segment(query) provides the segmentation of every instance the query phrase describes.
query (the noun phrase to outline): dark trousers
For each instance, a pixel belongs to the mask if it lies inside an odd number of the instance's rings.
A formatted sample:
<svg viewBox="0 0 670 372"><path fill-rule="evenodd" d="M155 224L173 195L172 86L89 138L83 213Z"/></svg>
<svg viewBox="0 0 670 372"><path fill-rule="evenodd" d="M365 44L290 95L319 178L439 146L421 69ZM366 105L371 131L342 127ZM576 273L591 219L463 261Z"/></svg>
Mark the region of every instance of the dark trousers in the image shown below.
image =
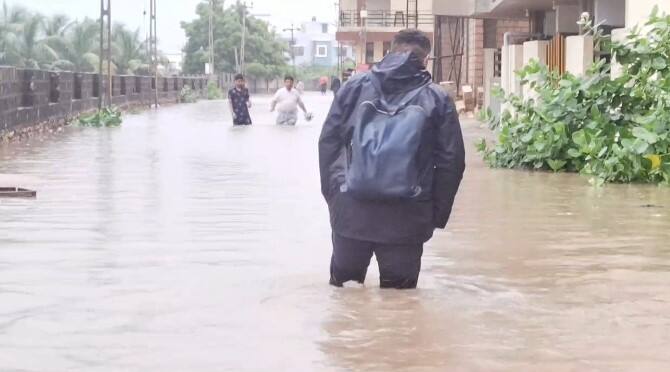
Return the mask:
<svg viewBox="0 0 670 372"><path fill-rule="evenodd" d="M381 288L410 289L416 288L421 267L421 259L423 251L423 244L419 243L411 244L385 244L355 240L333 234L333 251L330 270L330 284L341 288L344 282L355 281L364 283L368 267L374 253L379 265Z"/></svg>

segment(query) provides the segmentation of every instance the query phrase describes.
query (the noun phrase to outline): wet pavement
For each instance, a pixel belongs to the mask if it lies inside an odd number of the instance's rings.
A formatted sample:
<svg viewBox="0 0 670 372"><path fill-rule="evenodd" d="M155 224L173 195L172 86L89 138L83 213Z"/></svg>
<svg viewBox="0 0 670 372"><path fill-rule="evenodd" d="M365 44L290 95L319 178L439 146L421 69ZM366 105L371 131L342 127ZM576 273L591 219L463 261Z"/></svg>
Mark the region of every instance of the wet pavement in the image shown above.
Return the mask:
<svg viewBox="0 0 670 372"><path fill-rule="evenodd" d="M316 141L331 98L310 94L304 100L317 116L311 123L301 121L296 128L274 127L266 98L257 98L252 114L257 124L247 128L232 128L224 102L203 102L127 116L121 129L70 129L51 136L0 149L0 174L15 174L39 192L37 200L0 200L0 371L640 371L668 370L670 363L670 189L651 186L609 186L593 189L582 176L486 169L470 145L485 132L475 122L464 119L469 165L448 231L440 233L427 245L419 291L379 291L377 270L372 268L366 288L333 289L327 285L330 248L327 212L319 194Z"/></svg>

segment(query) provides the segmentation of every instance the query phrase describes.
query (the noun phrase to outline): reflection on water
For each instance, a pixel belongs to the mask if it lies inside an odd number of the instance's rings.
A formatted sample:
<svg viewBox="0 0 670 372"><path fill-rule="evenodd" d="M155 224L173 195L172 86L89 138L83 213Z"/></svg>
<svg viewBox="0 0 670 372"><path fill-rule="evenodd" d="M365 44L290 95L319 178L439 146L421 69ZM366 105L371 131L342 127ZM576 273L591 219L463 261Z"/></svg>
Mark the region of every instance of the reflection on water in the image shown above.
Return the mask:
<svg viewBox="0 0 670 372"><path fill-rule="evenodd" d="M438 233L426 250L419 291L382 291L374 287L377 280L374 268L366 288L333 289L327 286L330 236L326 210L319 195L316 142L329 100L312 94L305 99L318 118L295 128L274 127L264 99L256 99L254 128L230 128L224 103L210 102L171 107L126 118L123 128L107 130L71 129L47 138L0 149L0 173L21 173L39 191L38 200L0 200L0 370L40 371L284 371L599 371L666 370L670 365L670 243L670 190L649 186L609 186L595 190L580 176L487 170L470 150L468 171L448 231ZM475 123L466 122L466 135L470 143L483 133Z"/></svg>

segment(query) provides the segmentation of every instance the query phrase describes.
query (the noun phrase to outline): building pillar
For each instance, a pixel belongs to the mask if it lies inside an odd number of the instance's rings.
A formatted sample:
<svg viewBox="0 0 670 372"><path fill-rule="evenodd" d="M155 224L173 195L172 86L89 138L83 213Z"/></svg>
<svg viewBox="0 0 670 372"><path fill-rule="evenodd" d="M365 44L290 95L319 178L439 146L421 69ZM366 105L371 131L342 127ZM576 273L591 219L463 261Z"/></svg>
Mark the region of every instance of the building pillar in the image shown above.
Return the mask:
<svg viewBox="0 0 670 372"><path fill-rule="evenodd" d="M525 66L529 64L532 60L537 60L540 64L545 65L547 64L547 50L549 45L549 41L528 41L523 44L523 65ZM529 98L535 98L536 95L532 91L529 84L526 84L523 88L523 93L524 97Z"/></svg>
<svg viewBox="0 0 670 372"><path fill-rule="evenodd" d="M492 93L493 89L500 86L500 78L495 77L495 55L498 49L492 48L484 49L484 99L483 106L484 110L489 109L498 115L500 111L500 103L495 100Z"/></svg>
<svg viewBox="0 0 670 372"><path fill-rule="evenodd" d="M502 87L506 94L511 94L522 95L520 80L515 73L523 67L523 45L509 45L507 46L503 46L502 51L502 64L501 68L502 82Z"/></svg>
<svg viewBox="0 0 670 372"><path fill-rule="evenodd" d="M593 36L571 36L566 38L566 71L578 76L583 76L592 65L594 60L594 53Z"/></svg>
<svg viewBox="0 0 670 372"><path fill-rule="evenodd" d="M616 29L612 31L611 38L613 42L620 43L624 43L629 33L629 29ZM611 67L611 79L615 79L623 75L623 69L621 64L617 63L616 58L617 57L613 57Z"/></svg>

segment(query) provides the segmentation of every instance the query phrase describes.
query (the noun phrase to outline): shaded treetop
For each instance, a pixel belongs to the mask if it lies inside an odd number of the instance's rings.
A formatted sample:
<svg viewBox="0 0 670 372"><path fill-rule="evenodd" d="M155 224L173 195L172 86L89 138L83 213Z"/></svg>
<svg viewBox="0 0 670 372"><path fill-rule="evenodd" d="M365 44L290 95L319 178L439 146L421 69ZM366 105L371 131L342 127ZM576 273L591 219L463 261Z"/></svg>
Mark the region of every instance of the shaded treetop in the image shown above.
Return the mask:
<svg viewBox="0 0 670 372"><path fill-rule="evenodd" d="M242 19L244 11L243 6L239 1L233 5L224 9L221 1L215 1L214 11L215 67L217 71L236 72L235 49L239 53L242 36ZM246 62L253 62L268 66L282 66L286 65L285 51L286 47L268 23L247 14L247 34L245 50ZM182 22L182 27L185 31L188 40L184 48L185 56L182 69L187 73L203 73L209 56L209 22L210 8L208 3L201 3L197 7L198 18L191 22Z"/></svg>

